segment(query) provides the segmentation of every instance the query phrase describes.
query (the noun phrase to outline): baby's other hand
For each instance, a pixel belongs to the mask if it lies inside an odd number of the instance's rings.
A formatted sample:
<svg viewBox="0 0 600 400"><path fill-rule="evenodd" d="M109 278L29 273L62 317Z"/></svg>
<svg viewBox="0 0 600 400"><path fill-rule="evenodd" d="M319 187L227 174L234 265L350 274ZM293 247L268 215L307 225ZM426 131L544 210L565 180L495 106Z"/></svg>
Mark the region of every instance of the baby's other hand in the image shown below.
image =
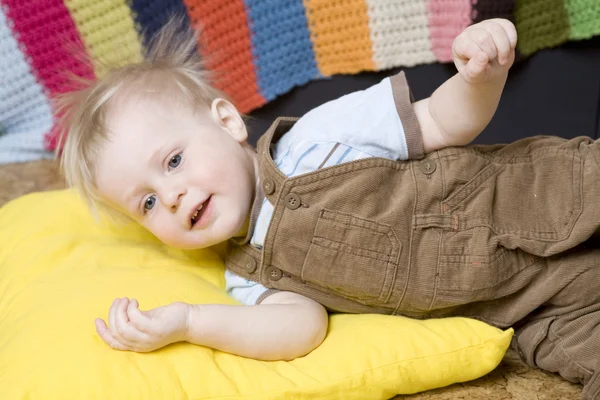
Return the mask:
<svg viewBox="0 0 600 400"><path fill-rule="evenodd" d="M182 303L174 303L146 311L140 311L138 302L134 299L123 298L115 299L109 311L108 326L103 319L95 319L96 330L100 337L113 349L140 352L149 352L173 343L185 340L187 333L187 325L189 310L189 305Z"/></svg>
<svg viewBox="0 0 600 400"><path fill-rule="evenodd" d="M461 76L469 83L480 83L493 80L497 77L504 76L514 62L517 39L516 27L509 21L505 19L491 19L469 26L455 38L452 48L454 62Z"/></svg>

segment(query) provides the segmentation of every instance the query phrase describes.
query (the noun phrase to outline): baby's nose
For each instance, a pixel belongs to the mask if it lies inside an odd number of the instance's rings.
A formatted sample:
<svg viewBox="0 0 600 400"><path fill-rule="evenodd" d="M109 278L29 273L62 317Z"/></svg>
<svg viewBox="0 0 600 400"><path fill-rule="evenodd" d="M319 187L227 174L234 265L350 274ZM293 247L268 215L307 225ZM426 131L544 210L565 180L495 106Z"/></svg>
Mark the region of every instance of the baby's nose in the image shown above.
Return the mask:
<svg viewBox="0 0 600 400"><path fill-rule="evenodd" d="M169 191L165 197L165 201L164 204L173 211L176 211L181 203L181 200L183 196L183 192L181 191Z"/></svg>

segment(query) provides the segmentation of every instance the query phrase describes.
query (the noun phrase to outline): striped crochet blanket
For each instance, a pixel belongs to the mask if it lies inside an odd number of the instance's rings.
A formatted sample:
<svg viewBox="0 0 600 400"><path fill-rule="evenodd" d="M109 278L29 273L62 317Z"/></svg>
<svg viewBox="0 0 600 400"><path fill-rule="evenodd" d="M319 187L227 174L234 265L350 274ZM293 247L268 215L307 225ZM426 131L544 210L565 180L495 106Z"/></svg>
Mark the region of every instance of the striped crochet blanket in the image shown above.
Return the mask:
<svg viewBox="0 0 600 400"><path fill-rule="evenodd" d="M297 86L320 77L451 60L451 42L469 24L491 17L505 17L515 21L519 34L519 51L524 55L571 40L587 38L600 33L600 0L594 0L0 0L0 162L25 161L49 156L56 143L52 102L54 96L69 89L69 72L92 79L106 73L99 60L106 64L121 64L140 60L144 42L141 31L150 36L173 14L181 15L194 28L202 27L202 51L209 54L207 67L216 72L216 85L230 96L242 112L249 112Z"/></svg>

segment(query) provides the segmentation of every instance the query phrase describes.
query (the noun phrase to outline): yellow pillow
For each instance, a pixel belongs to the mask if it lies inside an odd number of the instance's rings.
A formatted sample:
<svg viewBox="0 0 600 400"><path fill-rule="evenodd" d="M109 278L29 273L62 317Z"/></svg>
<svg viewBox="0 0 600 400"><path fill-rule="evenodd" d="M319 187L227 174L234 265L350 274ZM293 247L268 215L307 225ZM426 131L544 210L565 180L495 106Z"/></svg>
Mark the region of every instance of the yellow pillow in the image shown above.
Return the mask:
<svg viewBox="0 0 600 400"><path fill-rule="evenodd" d="M257 399L386 399L398 394L408 394L477 378L491 371L501 360L511 340L512 330L502 331L474 320L460 318L420 321L399 317L374 315L335 315L331 317L330 329L325 342L308 356L289 362L261 362L184 343L176 344L152 353L142 354L115 351L106 346L95 333L94 317L106 317L113 298L127 296L138 298L143 309L176 301L236 304L224 291L223 263L213 250L181 251L167 248L136 225L118 227L96 223L76 194L69 190L28 195L0 208L0 390L2 399Z"/></svg>

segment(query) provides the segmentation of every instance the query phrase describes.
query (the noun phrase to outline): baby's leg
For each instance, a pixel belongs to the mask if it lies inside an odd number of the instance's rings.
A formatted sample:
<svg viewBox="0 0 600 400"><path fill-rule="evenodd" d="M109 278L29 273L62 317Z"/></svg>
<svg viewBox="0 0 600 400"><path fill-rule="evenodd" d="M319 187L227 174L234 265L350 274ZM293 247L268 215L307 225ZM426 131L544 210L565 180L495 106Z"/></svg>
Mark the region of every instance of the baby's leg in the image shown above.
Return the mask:
<svg viewBox="0 0 600 400"><path fill-rule="evenodd" d="M523 360L531 366L558 373L568 381L580 383L584 386L583 395L585 400L595 400L600 399L600 380L599 376L600 366L600 304L577 312L555 317L549 317L527 323L516 330L513 345Z"/></svg>
<svg viewBox="0 0 600 400"><path fill-rule="evenodd" d="M580 383L584 386L583 395L586 400L600 399L600 270L598 248L573 255L591 267L574 275L571 283L559 292L547 303L515 329L515 336L513 340L513 346L526 363L532 366L558 373L567 380ZM566 267L565 274L569 274L571 269Z"/></svg>

